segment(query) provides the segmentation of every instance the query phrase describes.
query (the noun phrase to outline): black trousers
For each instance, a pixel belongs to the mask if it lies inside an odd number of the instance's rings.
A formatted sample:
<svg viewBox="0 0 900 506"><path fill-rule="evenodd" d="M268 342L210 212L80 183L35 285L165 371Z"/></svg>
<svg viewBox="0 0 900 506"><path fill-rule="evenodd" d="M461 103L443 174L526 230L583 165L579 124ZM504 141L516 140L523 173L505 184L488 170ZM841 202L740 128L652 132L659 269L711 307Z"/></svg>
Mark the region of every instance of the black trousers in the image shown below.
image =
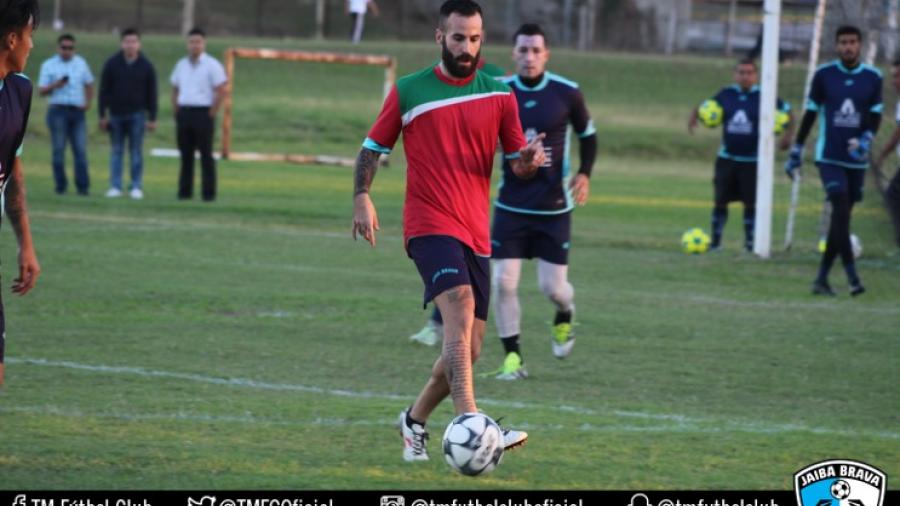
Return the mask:
<svg viewBox="0 0 900 506"><path fill-rule="evenodd" d="M201 158L201 191L203 199L209 201L214 200L216 196L216 170L215 161L212 154L212 148L215 125L214 119L209 115L210 108L206 107L180 107L176 116L177 130L177 139L181 162L178 197L184 199L192 198L193 194L195 152L199 149Z"/></svg>

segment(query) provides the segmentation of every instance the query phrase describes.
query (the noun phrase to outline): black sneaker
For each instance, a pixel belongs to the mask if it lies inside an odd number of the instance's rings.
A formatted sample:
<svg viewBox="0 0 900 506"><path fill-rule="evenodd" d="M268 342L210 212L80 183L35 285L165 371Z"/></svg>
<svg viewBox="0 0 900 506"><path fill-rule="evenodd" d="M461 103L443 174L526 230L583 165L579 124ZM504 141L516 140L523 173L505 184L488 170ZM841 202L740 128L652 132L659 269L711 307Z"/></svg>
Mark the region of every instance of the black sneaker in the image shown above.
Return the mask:
<svg viewBox="0 0 900 506"><path fill-rule="evenodd" d="M858 296L866 292L865 288L860 281L857 280L855 283L851 283L850 288L850 295L854 297Z"/></svg>
<svg viewBox="0 0 900 506"><path fill-rule="evenodd" d="M832 289L828 283L824 281L815 281L812 286L812 295L822 295L832 297L836 296L836 293Z"/></svg>

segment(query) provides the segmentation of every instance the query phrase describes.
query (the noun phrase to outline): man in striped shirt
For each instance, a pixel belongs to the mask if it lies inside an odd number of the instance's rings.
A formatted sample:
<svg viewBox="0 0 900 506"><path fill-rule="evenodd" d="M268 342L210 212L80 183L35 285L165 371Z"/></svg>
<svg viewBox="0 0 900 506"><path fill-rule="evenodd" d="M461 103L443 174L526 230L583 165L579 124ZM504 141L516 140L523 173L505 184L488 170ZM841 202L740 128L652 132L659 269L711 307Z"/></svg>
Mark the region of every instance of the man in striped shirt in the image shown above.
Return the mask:
<svg viewBox="0 0 900 506"><path fill-rule="evenodd" d="M404 77L393 87L358 156L355 173L353 236L361 235L374 246L378 220L369 192L380 154L389 153L402 131L407 161L407 188L403 217L404 239L408 255L413 259L425 285L424 303L434 301L444 317L444 346L429 379L413 405L401 413L399 423L404 442L404 460L413 461L427 460L425 422L433 410L448 395L452 398L456 414L478 412L473 389L472 364L480 352L485 330L490 289L489 260L491 249L489 227L489 191L494 153L498 137L515 176L530 179L545 160L540 133L527 145L521 128L515 95L508 86L476 70L483 38L481 7L472 0L449 0L442 5L435 41L443 47L441 63ZM505 429L504 446L508 449L525 443L527 433Z"/></svg>

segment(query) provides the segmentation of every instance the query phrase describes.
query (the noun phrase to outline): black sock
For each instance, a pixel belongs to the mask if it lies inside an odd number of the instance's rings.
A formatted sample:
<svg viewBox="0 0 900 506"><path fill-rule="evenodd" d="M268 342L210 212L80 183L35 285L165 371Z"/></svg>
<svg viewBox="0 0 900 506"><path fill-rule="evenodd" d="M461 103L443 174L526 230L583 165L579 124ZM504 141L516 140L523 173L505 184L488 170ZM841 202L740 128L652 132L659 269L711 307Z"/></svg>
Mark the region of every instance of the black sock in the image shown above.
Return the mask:
<svg viewBox="0 0 900 506"><path fill-rule="evenodd" d="M431 318L431 320L438 324L442 325L443 323L442 315L436 305L435 304Z"/></svg>
<svg viewBox="0 0 900 506"><path fill-rule="evenodd" d="M561 323L571 323L572 317L572 311L557 311L554 320L554 325L557 325Z"/></svg>
<svg viewBox="0 0 900 506"><path fill-rule="evenodd" d="M501 342L504 348L506 354L515 352L521 356L519 344L519 334L507 337L501 337Z"/></svg>
<svg viewBox="0 0 900 506"><path fill-rule="evenodd" d="M712 239L710 246L714 248L720 246L724 228L728 218L728 211L727 206L718 206L718 205L713 208L711 225Z"/></svg>
<svg viewBox="0 0 900 506"><path fill-rule="evenodd" d="M848 195L842 192L829 195L829 199L832 204L832 211L827 240L826 250L821 259L817 282L827 282L827 278L835 259L840 255L845 266L853 261L852 250L850 244L849 232L850 212L850 207Z"/></svg>
<svg viewBox="0 0 900 506"><path fill-rule="evenodd" d="M413 424L417 424L423 427L424 429L425 423L421 422L414 419L410 415L412 408L411 408L407 411L406 416L406 422L407 426L411 427Z"/></svg>
<svg viewBox="0 0 900 506"><path fill-rule="evenodd" d="M745 205L743 218L745 235L745 247L748 251L752 251L753 249L755 226L755 205Z"/></svg>

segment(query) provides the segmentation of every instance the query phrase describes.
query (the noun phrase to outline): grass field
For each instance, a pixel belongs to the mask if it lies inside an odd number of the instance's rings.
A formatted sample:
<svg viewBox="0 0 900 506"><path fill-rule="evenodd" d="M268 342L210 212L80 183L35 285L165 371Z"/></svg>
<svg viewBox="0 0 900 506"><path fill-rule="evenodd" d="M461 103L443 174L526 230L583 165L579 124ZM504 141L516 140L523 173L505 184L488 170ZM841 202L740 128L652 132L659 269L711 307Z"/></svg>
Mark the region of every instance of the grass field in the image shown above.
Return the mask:
<svg viewBox="0 0 900 506"><path fill-rule="evenodd" d="M601 153L589 206L576 210L571 271L579 310L578 343L572 356L561 363L550 356L547 321L553 311L539 294L529 265L522 284L524 354L532 379L509 384L481 378L475 383L482 410L532 434L528 446L509 455L494 474L474 480L453 474L439 457L420 465L403 464L393 420L420 389L437 351L411 345L405 338L423 323L420 280L402 248L400 216L404 186L402 149L376 178L373 193L383 228L376 250L349 238L352 178L349 169L220 162L220 199L214 204L176 202L177 160L147 158L145 201L106 200L108 141L90 120L92 197L56 196L52 190L44 100L35 98L25 158L30 209L43 274L35 291L21 299L7 295L7 384L0 389L0 488L436 488L789 489L794 471L826 457L868 461L895 477L900 473L900 343L900 260L873 190L855 214L854 229L866 246L859 267L870 293L850 301L839 265L832 280L841 297L828 301L807 295L817 264L815 229L822 193L812 170L807 169L795 251L762 261L740 254L740 208L733 206L723 254L686 257L677 248L682 229L708 225L716 131L687 135L683 125L690 107L729 81L731 63L725 60L559 52L553 54L552 69L580 82L599 127ZM236 82L235 147L240 150L309 151L353 156L380 106L381 75L377 69L241 61ZM183 47L179 38L147 36L144 48L157 65L162 85L160 130L146 138L146 147L175 147L166 80ZM364 49L399 56L402 74L436 60L432 44L386 43ZM118 41L111 35L81 36L77 44L96 72ZM345 50L350 46L301 41L212 39L214 55L230 44ZM798 105L804 68L784 68L781 95ZM15 243L7 225L2 235L4 287L14 276ZM52 34L42 29L27 72L35 79L41 62L53 48ZM492 328L476 373L495 368L503 357ZM438 438L452 414L446 402L432 418L431 456L438 457ZM775 237L782 235L788 185L777 173ZM505 47L486 50L488 59L508 66Z"/></svg>

